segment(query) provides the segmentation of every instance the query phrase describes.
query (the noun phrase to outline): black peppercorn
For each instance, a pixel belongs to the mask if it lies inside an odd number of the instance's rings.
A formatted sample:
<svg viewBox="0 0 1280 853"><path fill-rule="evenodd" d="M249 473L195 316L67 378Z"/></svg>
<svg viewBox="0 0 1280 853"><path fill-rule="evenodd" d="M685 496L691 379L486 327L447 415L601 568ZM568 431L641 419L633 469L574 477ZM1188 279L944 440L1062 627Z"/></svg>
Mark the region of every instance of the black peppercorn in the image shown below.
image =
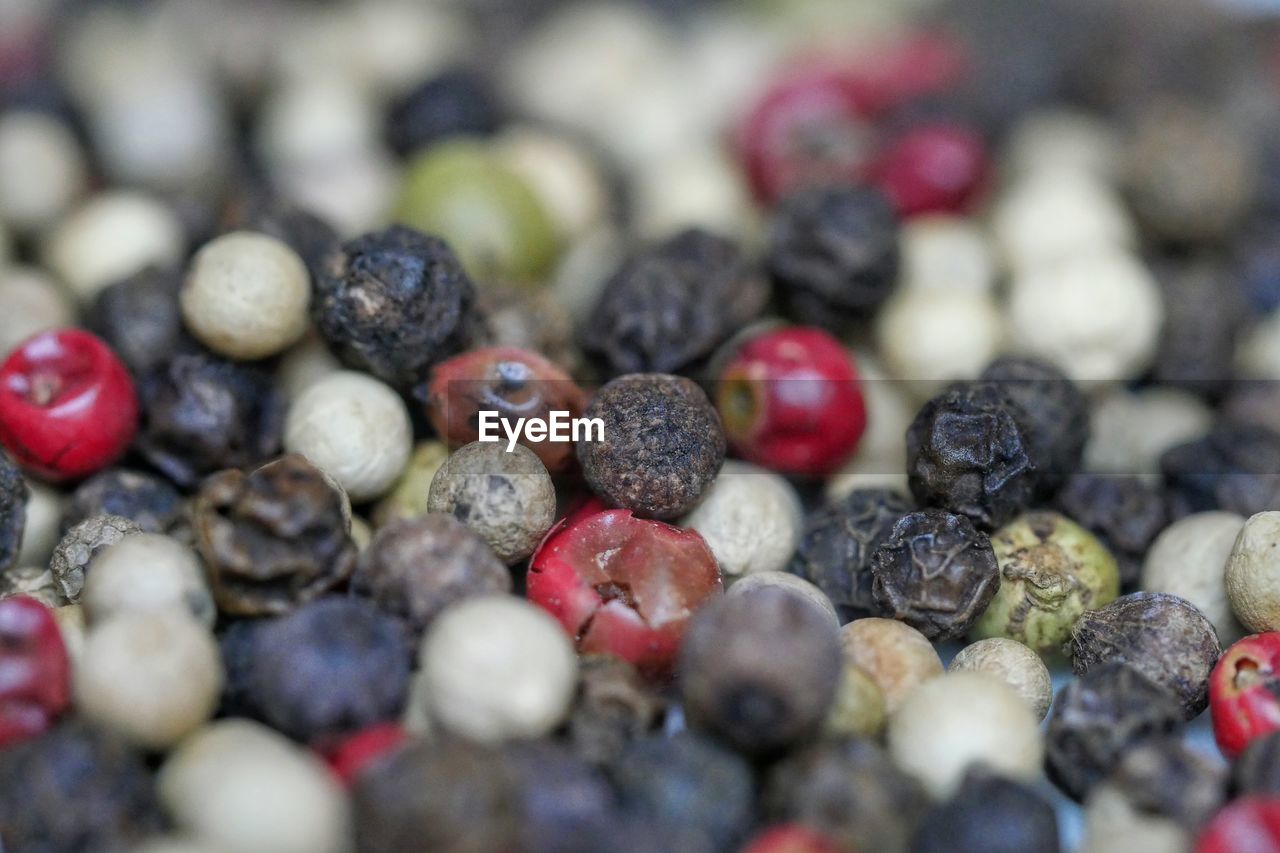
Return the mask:
<svg viewBox="0 0 1280 853"><path fill-rule="evenodd" d="M230 230L247 230L261 233L281 241L294 250L307 266L313 282L321 276L326 258L336 249L340 241L337 233L330 224L314 214L291 203L265 193L252 193L226 224Z"/></svg>
<svg viewBox="0 0 1280 853"><path fill-rule="evenodd" d="M981 381L994 383L1020 413L1018 419L1034 465L1042 494L1048 495L1068 476L1080 470L1084 449L1089 433L1089 407L1087 399L1075 384L1056 366L1036 358L1008 356L993 361L980 376Z"/></svg>
<svg viewBox="0 0 1280 853"><path fill-rule="evenodd" d="M1226 797L1226 771L1219 761L1212 760L1174 736L1155 739L1130 749L1107 780L1107 786L1124 798L1133 811L1176 821L1194 833L1220 808Z"/></svg>
<svg viewBox="0 0 1280 853"><path fill-rule="evenodd" d="M602 772L574 755L561 745L544 741L514 742L503 751L503 757L513 777L519 803L519 842L516 849L530 853L596 853L608 844L602 840L610 835L616 806L614 793L607 779Z"/></svg>
<svg viewBox="0 0 1280 853"><path fill-rule="evenodd" d="M761 588L739 595L720 598L700 609L691 620L680 649L679 680L685 709L691 725L709 731L742 753L767 756L812 735L821 725L832 702L842 663L839 639L830 615L795 593L780 589Z"/></svg>
<svg viewBox="0 0 1280 853"><path fill-rule="evenodd" d="M141 404L141 421L135 447L147 461L181 488L194 488L205 475L227 468L246 467L261 463L276 453L280 446L284 405L269 373L259 367L228 361L208 353L198 352L181 355L138 380L138 391Z"/></svg>
<svg viewBox="0 0 1280 853"><path fill-rule="evenodd" d="M184 330L178 300L183 278L178 269L150 267L99 292L85 318L87 327L109 344L136 378L161 369L180 352L192 350L196 345Z"/></svg>
<svg viewBox="0 0 1280 853"><path fill-rule="evenodd" d="M424 81L397 99L388 107L384 135L389 146L398 156L405 157L426 148L433 143L454 136L489 136L497 130L503 119L502 112L487 82L475 72L464 68L450 68Z"/></svg>
<svg viewBox="0 0 1280 853"><path fill-rule="evenodd" d="M889 535L876 550L871 563L874 595L882 615L905 622L935 641L962 637L984 612L999 587L1000 573L989 538L975 529L969 519L941 510L924 510L907 514L894 524Z"/></svg>
<svg viewBox="0 0 1280 853"><path fill-rule="evenodd" d="M869 187L849 186L803 189L783 198L773 212L769 227L768 267L791 314L802 322L838 331L851 320L868 318L889 296L897 280L899 264L898 223L894 207L880 191Z"/></svg>
<svg viewBox="0 0 1280 853"><path fill-rule="evenodd" d="M1231 781L1232 793L1237 796L1245 796L1253 794L1280 795L1280 732L1272 732L1256 738L1250 742L1231 767Z"/></svg>
<svg viewBox="0 0 1280 853"><path fill-rule="evenodd" d="M312 742L321 737L344 734L399 716L408 694L411 653L407 635L400 623L363 600L344 597L328 597L303 605L290 614L272 621L253 633L249 704L272 726L301 741Z"/></svg>
<svg viewBox="0 0 1280 853"><path fill-rule="evenodd" d="M1019 422L1021 412L997 386L989 382L960 383L924 404L910 425L906 435L909 485L915 498L922 505L937 506L968 517L980 528L994 528L1009 520L1032 500L1040 485L1034 466L1031 448Z"/></svg>
<svg viewBox="0 0 1280 853"><path fill-rule="evenodd" d="M26 483L18 467L4 451L0 449L0 573L10 568L17 558L22 542L26 520L26 506L29 494Z"/></svg>
<svg viewBox="0 0 1280 853"><path fill-rule="evenodd" d="M618 377L601 388L589 403L584 417L603 421L602 440L580 440L575 449L588 486L606 503L633 510L637 515L665 518L678 517L694 505L714 479L725 457L726 440L719 416L701 388L689 379L663 374L637 374Z"/></svg>
<svg viewBox="0 0 1280 853"><path fill-rule="evenodd" d="M911 845L912 853L1022 853L1029 851L1056 853L1060 848L1057 819L1053 806L1028 785L975 768L967 773L957 793L946 802L932 808L925 818Z"/></svg>
<svg viewBox="0 0 1280 853"><path fill-rule="evenodd" d="M803 535L787 570L819 586L838 608L852 609L858 616L879 613L872 589L871 562L876 550L887 537L897 520L912 510L911 502L896 491L885 489L858 489L816 510L807 518Z"/></svg>
<svg viewBox="0 0 1280 853"><path fill-rule="evenodd" d="M1176 697L1127 664L1112 661L1095 666L1062 689L1055 700L1046 731L1046 769L1053 782L1069 796L1078 801L1113 771L1128 750L1149 739L1175 731L1183 722L1184 717Z"/></svg>
<svg viewBox="0 0 1280 853"><path fill-rule="evenodd" d="M221 611L238 615L280 614L316 597L346 580L355 566L356 547L349 534L350 520L342 492L319 470L300 455L287 455L248 474L238 470L227 470L206 480L197 496L193 512L196 543L208 567L212 591Z"/></svg>
<svg viewBox="0 0 1280 853"><path fill-rule="evenodd" d="M1245 298L1236 277L1219 267L1204 263L1197 263L1169 271L1160 278L1164 295L1165 316L1152 374L1157 381L1204 395L1215 396L1226 389L1234 373L1237 338L1246 317Z"/></svg>
<svg viewBox="0 0 1280 853"><path fill-rule="evenodd" d="M1139 477L1083 473L1070 476L1055 498L1056 507L1064 514L1097 536L1116 558L1123 587L1130 588L1138 583L1147 549L1169 521L1163 495L1154 485Z"/></svg>
<svg viewBox="0 0 1280 853"><path fill-rule="evenodd" d="M1280 471L1280 433L1261 426L1242 424L1226 419L1218 421L1206 436L1170 449L1161 458L1160 463L1167 489L1168 506L1174 519L1197 512L1219 509L1248 516L1280 506L1280 486L1275 475Z"/></svg>
<svg viewBox="0 0 1280 853"><path fill-rule="evenodd" d="M135 523L143 532L173 535L181 540L190 534L186 507L182 497L168 482L151 474L120 468L112 468L99 473L82 482L72 494L63 512L61 527L64 532L88 518L106 514L124 517Z"/></svg>
<svg viewBox="0 0 1280 853"><path fill-rule="evenodd" d="M461 349L472 330L474 294L472 284L451 249L441 240L402 226L394 226L350 240L330 255L317 282L312 311L318 329L342 360L396 386L407 387L424 379L431 365Z"/></svg>
<svg viewBox="0 0 1280 853"><path fill-rule="evenodd" d="M1157 684L1177 696L1186 719L1192 719L1208 706L1208 677L1222 650L1214 627L1196 607L1180 597L1166 593L1138 592L1117 599L1101 609L1085 611L1073 624L1066 651L1071 657L1074 671L1078 676L1103 663L1119 662L1131 665Z"/></svg>
<svg viewBox="0 0 1280 853"><path fill-rule="evenodd" d="M592 764L608 765L617 761L631 742L650 732L662 716L665 704L660 695L652 690L632 664L611 655L587 655L580 658L577 691L567 722L567 738L575 754Z"/></svg>
<svg viewBox="0 0 1280 853"><path fill-rule="evenodd" d="M261 714L254 704L254 692L252 684L253 666L256 649L256 633L270 623L263 619L247 618L229 620L218 636L219 649L224 671L224 681L218 713L219 717L233 717L240 716L261 720Z"/></svg>
<svg viewBox="0 0 1280 853"><path fill-rule="evenodd" d="M678 372L710 356L715 347L760 314L768 300L769 288L764 276L746 262L735 243L696 228L683 232L630 258L607 284L581 335L583 350L598 359L608 375L643 372Z"/></svg>
<svg viewBox="0 0 1280 853"><path fill-rule="evenodd" d="M846 738L818 743L786 758L771 769L765 784L763 807L766 816L773 822L795 822L817 829L846 849L905 853L929 802L921 786L900 770L880 747L867 739Z"/></svg>

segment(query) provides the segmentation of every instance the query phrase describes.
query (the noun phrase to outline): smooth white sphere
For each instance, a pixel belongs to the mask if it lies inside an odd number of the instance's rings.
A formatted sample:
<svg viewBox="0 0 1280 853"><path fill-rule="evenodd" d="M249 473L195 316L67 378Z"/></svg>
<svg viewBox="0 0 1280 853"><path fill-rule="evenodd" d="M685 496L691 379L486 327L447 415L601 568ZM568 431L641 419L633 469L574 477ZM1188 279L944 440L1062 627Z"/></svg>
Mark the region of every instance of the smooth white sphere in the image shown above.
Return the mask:
<svg viewBox="0 0 1280 853"><path fill-rule="evenodd" d="M13 111L0 116L0 219L19 231L32 232L50 225L69 208L87 187L88 173L84 155L76 139L65 123L41 111Z"/></svg>
<svg viewBox="0 0 1280 853"><path fill-rule="evenodd" d="M964 217L938 214L915 218L903 224L901 232L901 283L906 288L937 290L963 290L984 293L991 291L995 284L995 264L988 238L975 221Z"/></svg>
<svg viewBox="0 0 1280 853"><path fill-rule="evenodd" d="M927 399L951 381L976 377L1002 349L1006 335L1004 317L990 294L970 291L906 290L898 293L880 312L875 328L878 353L886 371L900 382L902 391L917 400Z"/></svg>
<svg viewBox="0 0 1280 853"><path fill-rule="evenodd" d="M1223 648L1242 636L1244 632L1234 615L1228 597L1226 582L1227 566L1239 533L1247 521L1239 514L1221 511L1208 511L1189 515L1175 522L1160 533L1148 549L1142 569L1141 589L1177 595L1197 607L1214 626Z"/></svg>
<svg viewBox="0 0 1280 853"><path fill-rule="evenodd" d="M1007 262L1016 272L1037 270L1045 265L1068 261L1078 255L1126 249L1136 243L1135 228L1123 202L1113 188L1091 174L1067 169L1042 169L1022 177L997 199L992 221L993 235Z"/></svg>
<svg viewBox="0 0 1280 853"><path fill-rule="evenodd" d="M505 131L493 141L494 151L503 162L521 177L537 195L555 222L562 236L568 238L581 236L609 217L609 193L599 166L583 148L569 139L529 125L518 125Z"/></svg>
<svg viewBox="0 0 1280 853"><path fill-rule="evenodd" d="M1086 470L1108 473L1159 476L1159 460L1165 451L1205 434L1213 423L1214 413L1202 399L1188 392L1173 388L1154 386L1134 392L1120 389L1100 398L1095 404L1090 420L1090 437L1085 450ZM1082 390L1092 390L1092 385L1085 385Z"/></svg>
<svg viewBox="0 0 1280 853"><path fill-rule="evenodd" d="M217 612L202 565L193 549L170 537L158 534L143 533L127 537L95 554L86 570L81 602L89 623L95 625L121 614L141 611L186 614L211 628L216 620Z"/></svg>
<svg viewBox="0 0 1280 853"><path fill-rule="evenodd" d="M14 566L34 565L47 566L54 550L62 537L61 524L64 502L61 493L37 481L27 481L29 495L25 510L26 515L23 536Z"/></svg>
<svg viewBox="0 0 1280 853"><path fill-rule="evenodd" d="M785 478L757 466L736 460L727 460L713 482L694 509L679 522L681 526L698 531L707 543L725 575L735 577L785 568L799 542L803 527L803 511L798 494Z"/></svg>

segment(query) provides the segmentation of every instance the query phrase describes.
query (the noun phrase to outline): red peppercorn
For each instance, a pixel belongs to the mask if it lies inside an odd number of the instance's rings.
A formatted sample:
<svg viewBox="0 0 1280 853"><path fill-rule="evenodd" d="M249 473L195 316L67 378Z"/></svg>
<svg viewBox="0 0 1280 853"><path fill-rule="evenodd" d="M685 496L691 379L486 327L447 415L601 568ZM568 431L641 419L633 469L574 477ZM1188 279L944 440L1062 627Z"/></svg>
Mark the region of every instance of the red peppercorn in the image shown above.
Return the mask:
<svg viewBox="0 0 1280 853"><path fill-rule="evenodd" d="M1243 638L1227 649L1212 670L1209 683L1210 710L1216 740L1223 753L1233 759L1255 738L1280 729L1280 643L1280 632L1268 632Z"/></svg>
<svg viewBox="0 0 1280 853"><path fill-rule="evenodd" d="M865 404L853 359L837 340L819 328L795 327L762 333L746 342L725 365L717 391L717 404L732 450L750 461L778 471L795 474L820 475L834 470L854 452L866 426Z"/></svg>
<svg viewBox="0 0 1280 853"><path fill-rule="evenodd" d="M915 127L891 142L870 167L870 177L894 203L900 215L906 217L929 213L962 212L968 209L984 187L988 170L987 149L980 135L968 128L950 124L929 124Z"/></svg>
<svg viewBox="0 0 1280 853"><path fill-rule="evenodd" d="M59 329L38 334L20 344L0 366L0 443L28 470L49 480L62 481L84 477L109 465L123 455L137 430L138 406L134 386L124 365L99 338L78 329Z"/></svg>
<svg viewBox="0 0 1280 853"><path fill-rule="evenodd" d="M1239 798L1219 811L1202 831L1197 841L1195 849L1196 853L1280 853L1280 797L1254 795Z"/></svg>
<svg viewBox="0 0 1280 853"><path fill-rule="evenodd" d="M355 733L323 749L322 753L334 773L344 785L350 786L364 770L380 759L392 753L409 739L408 734L398 722L388 722L373 725Z"/></svg>
<svg viewBox="0 0 1280 853"><path fill-rule="evenodd" d="M940 33L917 33L873 48L855 62L852 69L853 78L860 94L858 100L874 114L878 115L923 97L942 94L955 89L967 72L968 57L964 48L957 40Z"/></svg>
<svg viewBox="0 0 1280 853"><path fill-rule="evenodd" d="M807 827L797 824L783 824L766 829L752 838L743 850L743 853L837 853L839 846L828 837Z"/></svg>
<svg viewBox="0 0 1280 853"><path fill-rule="evenodd" d="M68 706L70 699L70 664L60 630L50 610L32 597L19 596L0 600L0 749L45 731Z"/></svg>
<svg viewBox="0 0 1280 853"><path fill-rule="evenodd" d="M635 518L629 510L612 510L589 515L579 511L555 525L532 557L527 579L527 598L556 617L572 637L581 653L612 654L628 661L650 677L663 678L669 675L690 615L723 587L717 563L701 535L654 520Z"/></svg>

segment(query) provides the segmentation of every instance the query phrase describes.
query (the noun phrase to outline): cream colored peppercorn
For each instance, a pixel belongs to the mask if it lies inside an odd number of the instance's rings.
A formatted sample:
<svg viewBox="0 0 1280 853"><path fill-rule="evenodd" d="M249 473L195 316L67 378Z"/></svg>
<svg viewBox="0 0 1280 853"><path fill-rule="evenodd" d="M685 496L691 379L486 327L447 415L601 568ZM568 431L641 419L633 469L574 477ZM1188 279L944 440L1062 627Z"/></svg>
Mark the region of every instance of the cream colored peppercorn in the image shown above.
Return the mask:
<svg viewBox="0 0 1280 853"><path fill-rule="evenodd" d="M445 610L431 626L422 643L419 659L427 685L426 698L430 705L430 716L448 730L478 741L492 742L515 738L534 738L548 733L561 722L569 709L576 685L577 661L573 645L559 624L543 610L520 599L507 596L483 596L462 601Z"/></svg>
<svg viewBox="0 0 1280 853"><path fill-rule="evenodd" d="M743 595L753 590L766 587L783 589L798 595L815 605L825 613L839 626L839 618L835 607L828 596L817 586L798 576L782 571L762 571L739 577L728 588L728 595Z"/></svg>
<svg viewBox="0 0 1280 853"><path fill-rule="evenodd" d="M1053 692L1050 673L1040 656L1027 646L1015 640L1004 638L989 638L967 645L952 659L948 672L980 672L998 678L1014 690L1032 710L1037 720L1044 719L1052 702Z"/></svg>
<svg viewBox="0 0 1280 853"><path fill-rule="evenodd" d="M243 231L223 235L206 244L195 256L178 297L185 324L195 337L215 352L237 360L255 360L277 354L301 339L309 327L310 275L298 253L281 241L263 234Z"/></svg>
<svg viewBox="0 0 1280 853"><path fill-rule="evenodd" d="M1128 796L1108 783L1104 781L1090 791L1084 804L1085 838L1080 848L1081 853L1133 853L1137 851L1160 851L1164 853L1190 853L1194 842L1187 830L1171 819L1141 812L1135 808Z"/></svg>
<svg viewBox="0 0 1280 853"><path fill-rule="evenodd" d="M976 222L964 217L938 214L912 218L901 227L901 281L903 287L918 290L948 291L961 290L978 293L988 293L995 286L995 267L990 246L985 235Z"/></svg>
<svg viewBox="0 0 1280 853"><path fill-rule="evenodd" d="M86 637L79 665L75 673L75 706L86 719L114 731L138 746L162 751L202 725L215 711L223 681L223 671L218 646L207 628L184 614L153 612L125 613L91 629Z"/></svg>
<svg viewBox="0 0 1280 853"><path fill-rule="evenodd" d="M1018 123L1013 130L1003 156L1005 171L1015 175L1042 173L1052 170L1075 175L1088 175L1109 183L1117 177L1121 169L1123 143L1112 125L1090 114L1064 109L1054 109L1034 112Z"/></svg>
<svg viewBox="0 0 1280 853"><path fill-rule="evenodd" d="M329 349L327 344L317 331L312 330L280 357L275 375L277 386L289 401L296 399L304 390L316 381L343 369L341 362Z"/></svg>
<svg viewBox="0 0 1280 853"><path fill-rule="evenodd" d="M449 454L448 446L437 440L427 440L418 443L415 447L405 470L391 491L379 501L373 511L372 520L375 530L397 520L418 517L427 513L431 482Z"/></svg>
<svg viewBox="0 0 1280 853"><path fill-rule="evenodd" d="M1116 390L1100 398L1094 407L1090 421L1090 437L1085 450L1086 470L1118 474L1159 475L1159 459L1168 449L1201 436L1209 430L1215 415L1203 400L1185 391L1157 386L1136 391Z"/></svg>
<svg viewBox="0 0 1280 853"><path fill-rule="evenodd" d="M823 725L824 733L838 737L845 736L878 737L885 725L887 710L883 694L872 678L857 666L846 662L842 669L835 696Z"/></svg>
<svg viewBox="0 0 1280 853"><path fill-rule="evenodd" d="M680 526L695 530L705 539L727 580L760 572L776 571L784 568L794 552L803 529L802 507L796 491L783 477L745 462L728 459L696 507L680 521Z"/></svg>
<svg viewBox="0 0 1280 853"><path fill-rule="evenodd" d="M244 719L226 719L208 725L181 744L161 767L157 780L158 797L174 823L193 838L223 853L344 853L352 849L350 805L337 781L317 757L264 726Z"/></svg>
<svg viewBox="0 0 1280 853"><path fill-rule="evenodd" d="M886 488L908 494L906 470L906 433L918 407L912 397L913 383L892 379L885 372L871 352L857 351L855 356L867 409L867 426L854 456L827 480L825 492L829 500L838 500L855 489L872 488Z"/></svg>
<svg viewBox="0 0 1280 853"><path fill-rule="evenodd" d="M83 152L66 123L43 111L13 110L0 117L0 219L19 231L31 233L48 226L67 210L87 187L88 172Z"/></svg>
<svg viewBox="0 0 1280 853"><path fill-rule="evenodd" d="M1136 229L1117 192L1098 177L1078 170L1047 167L1023 176L997 199L992 220L993 234L1008 265L1018 274L1044 270L1083 254L1124 250L1134 244Z"/></svg>
<svg viewBox="0 0 1280 853"><path fill-rule="evenodd" d="M84 611L81 605L75 604L66 604L53 608L53 614L59 628L65 647L74 667L78 665L83 652L87 630Z"/></svg>
<svg viewBox="0 0 1280 853"><path fill-rule="evenodd" d="M980 763L999 773L1016 779L1033 780L1039 775L1043 757L1043 744L1036 717L1023 699L1002 680L981 672L957 672L941 676L917 687L890 716L886 740L890 753L900 768L916 777L935 798L944 799L957 789L968 767Z"/></svg>
<svg viewBox="0 0 1280 853"><path fill-rule="evenodd" d="M1001 350L1006 335L1004 318L992 297L983 292L915 289L900 291L878 314L875 329L878 351L885 369L894 379L903 380L903 390L917 400L927 399L949 381L976 377Z"/></svg>
<svg viewBox="0 0 1280 853"><path fill-rule="evenodd" d="M60 493L38 482L28 481L28 497L23 537L15 563L19 565L47 565L54 550L62 536L60 527L63 509L63 499Z"/></svg>
<svg viewBox="0 0 1280 853"><path fill-rule="evenodd" d="M284 432L284 446L289 453L300 453L335 479L355 502L361 503L378 497L388 490L406 467L412 444L412 432L408 411L400 398L390 387L366 374L350 371L340 371L314 382L293 402L287 414Z"/></svg>
<svg viewBox="0 0 1280 853"><path fill-rule="evenodd" d="M1149 547L1142 569L1141 588L1148 591L1169 593L1183 598L1198 608L1213 625L1224 647L1244 635L1243 629L1235 617L1227 592L1227 566L1237 539L1247 520L1239 514L1221 511L1209 511L1190 515L1175 522L1160 533Z"/></svg>
<svg viewBox="0 0 1280 853"><path fill-rule="evenodd" d="M1226 564L1225 585L1232 610L1243 626L1253 632L1264 632L1280 630L1280 511L1266 511L1251 516L1239 531Z"/></svg>
<svg viewBox="0 0 1280 853"><path fill-rule="evenodd" d="M75 311L71 301L56 282L44 272L31 267L12 267L0 270L0 304L5 308L0 314L0 360L25 339L41 331L75 324Z"/></svg>
<svg viewBox="0 0 1280 853"><path fill-rule="evenodd" d="M879 687L884 697L888 711L892 713L912 691L922 684L944 673L941 660L930 641L916 629L895 620L874 617L854 620L841 628L842 649L846 661L862 669Z"/></svg>
<svg viewBox="0 0 1280 853"><path fill-rule="evenodd" d="M95 554L87 567L81 601L90 624L95 626L118 615L143 611L187 614L210 628L214 625L217 612L202 565L192 549L168 536L144 533L125 538Z"/></svg>

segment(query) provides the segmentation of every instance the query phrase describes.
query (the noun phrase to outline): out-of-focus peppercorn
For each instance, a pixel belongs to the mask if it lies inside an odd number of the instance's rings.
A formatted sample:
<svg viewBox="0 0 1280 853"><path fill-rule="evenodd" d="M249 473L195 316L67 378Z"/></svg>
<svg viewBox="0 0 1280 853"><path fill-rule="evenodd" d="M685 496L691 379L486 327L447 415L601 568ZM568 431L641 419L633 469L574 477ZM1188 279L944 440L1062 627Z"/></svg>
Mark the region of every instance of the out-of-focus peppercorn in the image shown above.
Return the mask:
<svg viewBox="0 0 1280 853"><path fill-rule="evenodd" d="M274 238L288 245L305 262L313 282L320 278L325 258L338 246L339 236L330 224L310 211L274 196L263 193L252 193L239 208L233 211L226 224L229 229L254 231Z"/></svg>
<svg viewBox="0 0 1280 853"><path fill-rule="evenodd" d="M932 808L926 816L912 842L912 853L1019 853L1032 850L1055 853L1060 849L1058 823L1053 807L1028 785L981 770L971 770L965 777L959 789L950 799Z"/></svg>
<svg viewBox="0 0 1280 853"><path fill-rule="evenodd" d="M1166 526L1168 517L1164 499L1158 488L1142 478L1107 474L1079 473L1070 476L1055 498L1056 508L1099 538L1117 560L1122 588L1131 588L1138 584L1143 565L1143 559L1156 537ZM1142 588L1152 588L1143 582Z"/></svg>
<svg viewBox="0 0 1280 853"><path fill-rule="evenodd" d="M190 535L186 506L180 494L166 480L147 473L120 468L111 468L97 474L80 484L73 492L63 511L61 527L65 531L89 518L100 515L113 515L123 517L135 523L143 532L172 535L178 538L185 538Z"/></svg>
<svg viewBox="0 0 1280 853"><path fill-rule="evenodd" d="M85 316L86 327L107 342L136 378L160 369L181 352L194 350L196 345L184 330L178 302L178 293L182 283L181 273L177 269L151 267L108 287L99 293Z"/></svg>
<svg viewBox="0 0 1280 853"><path fill-rule="evenodd" d="M664 709L664 700L650 688L632 664L611 655L584 655L580 661L577 694L567 722L568 738L575 753L593 764L608 765L618 761L628 744L649 732L659 719Z"/></svg>
<svg viewBox="0 0 1280 853"><path fill-rule="evenodd" d="M0 449L0 575L8 570L17 558L22 543L26 520L26 510L29 493L24 477L17 466L4 451Z"/></svg>
<svg viewBox="0 0 1280 853"><path fill-rule="evenodd" d="M61 594L68 602L77 603L83 589L85 572L94 555L103 549L119 541L126 536L143 533L141 528L126 518L109 515L97 515L83 521L68 530L56 547L50 561L50 569Z"/></svg>
<svg viewBox="0 0 1280 853"><path fill-rule="evenodd" d="M437 141L456 136L488 136L496 132L503 118L497 99L484 78L473 70L463 67L452 67L424 80L390 104L388 108L384 134L388 144L397 155L404 157L424 149Z"/></svg>
<svg viewBox="0 0 1280 853"><path fill-rule="evenodd" d="M38 601L24 595L0 600L0 670L6 674L0 685L0 750L40 734L50 727L67 707L71 700L70 665L66 647L52 612Z"/></svg>
<svg viewBox="0 0 1280 853"><path fill-rule="evenodd" d="M1176 518L1192 513L1219 509L1247 516L1280 506L1280 488L1275 473L1280 470L1280 434L1265 427L1235 423L1229 420L1221 420L1203 437L1172 448L1160 457L1160 467L1166 484L1170 513Z"/></svg>
<svg viewBox="0 0 1280 853"><path fill-rule="evenodd" d="M1197 831L1221 807L1226 797L1227 774L1221 763L1203 754L1176 737L1165 737L1140 744L1127 751L1105 783L1107 788L1123 797L1132 809L1144 815L1152 815L1176 821L1191 831Z"/></svg>
<svg viewBox="0 0 1280 853"><path fill-rule="evenodd" d="M1232 792L1237 795L1259 794L1280 795L1280 730L1259 736L1252 740L1231 766L1231 780Z"/></svg>
<svg viewBox="0 0 1280 853"><path fill-rule="evenodd" d="M1165 317L1152 375L1159 382L1207 396L1216 396L1228 388L1234 374L1237 339L1246 318L1245 298L1238 280L1229 271L1201 261L1185 266L1179 265L1160 277L1164 295Z"/></svg>

